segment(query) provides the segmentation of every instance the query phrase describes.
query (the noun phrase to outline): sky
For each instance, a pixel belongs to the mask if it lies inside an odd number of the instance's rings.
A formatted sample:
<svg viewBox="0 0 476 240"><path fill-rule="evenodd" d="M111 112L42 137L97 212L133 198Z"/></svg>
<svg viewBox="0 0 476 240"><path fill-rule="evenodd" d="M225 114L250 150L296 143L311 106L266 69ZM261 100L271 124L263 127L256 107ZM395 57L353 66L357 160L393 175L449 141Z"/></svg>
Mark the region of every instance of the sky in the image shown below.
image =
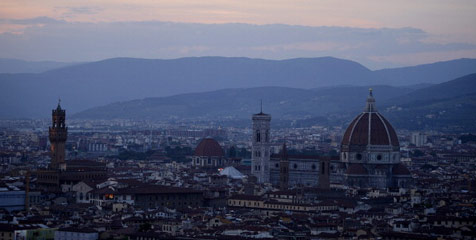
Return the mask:
<svg viewBox="0 0 476 240"><path fill-rule="evenodd" d="M419 64L461 58L476 58L476 0L402 0L396 1L374 0L259 0L168 0L104 0L100 1L82 0L1 0L0 5L0 57L29 60L78 61L94 61L115 57L167 58L216 55L278 59L305 57L333 56L357 61L372 69Z"/></svg>

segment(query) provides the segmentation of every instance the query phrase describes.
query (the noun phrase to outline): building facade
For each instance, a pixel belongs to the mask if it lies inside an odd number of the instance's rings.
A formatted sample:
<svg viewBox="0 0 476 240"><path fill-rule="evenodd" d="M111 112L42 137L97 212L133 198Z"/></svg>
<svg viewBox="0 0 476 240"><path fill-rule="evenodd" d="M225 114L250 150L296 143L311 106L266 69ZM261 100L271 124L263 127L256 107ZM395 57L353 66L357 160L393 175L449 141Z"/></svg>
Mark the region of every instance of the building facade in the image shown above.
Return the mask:
<svg viewBox="0 0 476 240"><path fill-rule="evenodd" d="M281 153L271 155L270 162L270 183L276 186L279 186L281 190L285 190L289 188L298 187L296 186L310 187L329 188L329 158L320 156L289 155L285 157Z"/></svg>

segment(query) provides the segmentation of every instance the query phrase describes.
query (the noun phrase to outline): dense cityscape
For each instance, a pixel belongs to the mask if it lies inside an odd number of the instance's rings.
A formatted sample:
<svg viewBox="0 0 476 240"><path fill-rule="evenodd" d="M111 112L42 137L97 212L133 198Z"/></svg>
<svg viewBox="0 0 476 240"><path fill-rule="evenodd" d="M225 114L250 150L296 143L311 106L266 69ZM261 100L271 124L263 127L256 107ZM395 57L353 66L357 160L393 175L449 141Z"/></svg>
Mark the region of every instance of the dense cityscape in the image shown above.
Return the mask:
<svg viewBox="0 0 476 240"><path fill-rule="evenodd" d="M347 126L314 126L307 128L272 128L272 116L262 112L250 116L249 127L222 127L212 123L208 124L121 120L104 121L96 120L68 120L65 110L59 104L52 112L52 120L2 120L0 135L1 184L0 189L0 239L308 239L474 239L476 214L476 136L464 133L454 134L433 131L419 132L396 129L378 112L371 90L364 110Z"/></svg>
<svg viewBox="0 0 476 240"><path fill-rule="evenodd" d="M476 240L476 27L476 0L407 0L389 1L367 0L264 0L189 0L185 1L155 0L0 0L0 240L242 240L246 239L309 240Z"/></svg>

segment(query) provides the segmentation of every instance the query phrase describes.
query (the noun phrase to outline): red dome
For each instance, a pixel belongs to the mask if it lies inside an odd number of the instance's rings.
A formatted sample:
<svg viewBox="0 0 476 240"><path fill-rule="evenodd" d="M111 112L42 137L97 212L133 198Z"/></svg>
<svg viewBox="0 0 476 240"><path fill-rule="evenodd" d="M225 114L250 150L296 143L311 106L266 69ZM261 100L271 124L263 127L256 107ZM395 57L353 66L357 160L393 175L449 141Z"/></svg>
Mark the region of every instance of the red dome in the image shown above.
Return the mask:
<svg viewBox="0 0 476 240"><path fill-rule="evenodd" d="M223 150L217 141L211 138L204 138L198 145L195 150L194 155L197 156L218 157L222 157L224 156L224 152Z"/></svg>
<svg viewBox="0 0 476 240"><path fill-rule="evenodd" d="M359 114L351 123L345 132L342 142L342 151L364 147L372 145L375 146L388 146L394 149L399 148L399 143L397 135L395 131L388 121L378 112L375 106L375 100L372 93L372 89L370 89L369 95L367 98L366 106L363 113Z"/></svg>
<svg viewBox="0 0 476 240"><path fill-rule="evenodd" d="M399 143L397 135L395 131L388 121L380 114L377 112L364 112L357 116L351 123L345 132L342 142L342 145L358 145L362 146L373 145L388 145L392 146L399 147Z"/></svg>

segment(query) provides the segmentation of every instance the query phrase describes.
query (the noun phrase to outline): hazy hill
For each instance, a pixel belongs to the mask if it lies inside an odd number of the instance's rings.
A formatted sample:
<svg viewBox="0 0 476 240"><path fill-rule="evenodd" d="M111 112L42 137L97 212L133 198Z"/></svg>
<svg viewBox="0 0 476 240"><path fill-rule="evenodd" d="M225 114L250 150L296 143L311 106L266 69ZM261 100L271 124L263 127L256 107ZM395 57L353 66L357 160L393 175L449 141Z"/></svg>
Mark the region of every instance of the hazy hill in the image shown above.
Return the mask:
<svg viewBox="0 0 476 240"><path fill-rule="evenodd" d="M344 124L349 121L364 108L369 86L343 86L339 87L327 87L309 90L283 87L264 87L240 89L227 89L209 92L176 95L170 97L150 98L116 103L94 108L75 114L72 118L95 119L154 119L158 120L175 119L249 119L250 115L259 111L259 99L264 99L264 111L271 114L275 120L308 119L303 121L311 125L323 120L337 124ZM374 86L374 95L377 101L377 107L397 128L416 129L425 129L461 131L468 131L476 128L476 73L450 81L415 90L406 87Z"/></svg>
<svg viewBox="0 0 476 240"><path fill-rule="evenodd" d="M58 98L62 98L62 105L71 113L115 102L150 97L160 97L186 93L203 92L231 88L248 88L270 86L302 88L307 89L343 85L383 85L394 80L393 75L409 76L404 80L414 86L423 83L441 83L443 77L435 78L433 73L442 68L454 68L451 74L463 76L468 71L476 72L476 60L464 59L423 66L421 71L419 65L412 68L390 69L373 72L356 62L329 57L280 60L271 60L240 58L212 57L201 57L166 60L156 60L125 58L119 58L65 67L35 74L0 74L0 118L41 117L48 117L51 108L55 106ZM351 91L345 94L357 96Z"/></svg>
<svg viewBox="0 0 476 240"><path fill-rule="evenodd" d="M360 111L364 106L369 87L356 87L346 86L339 87L309 90L283 87L263 87L240 89L226 89L211 92L184 94L169 97L151 98L116 103L90 109L73 115L74 118L107 119L164 119L182 118L236 119L248 119L251 114L259 112L260 99L263 99L264 111L273 115L274 118L287 119L308 118L346 111ZM384 86L375 86L375 96L382 100L385 100L411 92L412 90L407 88Z"/></svg>
<svg viewBox="0 0 476 240"><path fill-rule="evenodd" d="M0 73L39 73L54 69L73 65L78 63L71 63L51 61L27 61L16 59L0 58Z"/></svg>
<svg viewBox="0 0 476 240"><path fill-rule="evenodd" d="M385 81L385 84L396 86L401 86L422 83L440 83L466 75L476 73L476 59L456 59L458 60L445 61L415 66L389 69L385 69L374 71L375 76Z"/></svg>
<svg viewBox="0 0 476 240"><path fill-rule="evenodd" d="M474 74L470 74L459 78L439 84L416 90L403 96L396 98L390 99L385 103L401 106L405 106L410 104L429 102L436 100L449 99L470 94L476 93L476 73Z"/></svg>
<svg viewBox="0 0 476 240"><path fill-rule="evenodd" d="M457 79L426 88L420 89L401 96L384 101L384 114L389 117L397 127L403 127L409 129L435 129L457 131L476 131L476 74L472 74Z"/></svg>

